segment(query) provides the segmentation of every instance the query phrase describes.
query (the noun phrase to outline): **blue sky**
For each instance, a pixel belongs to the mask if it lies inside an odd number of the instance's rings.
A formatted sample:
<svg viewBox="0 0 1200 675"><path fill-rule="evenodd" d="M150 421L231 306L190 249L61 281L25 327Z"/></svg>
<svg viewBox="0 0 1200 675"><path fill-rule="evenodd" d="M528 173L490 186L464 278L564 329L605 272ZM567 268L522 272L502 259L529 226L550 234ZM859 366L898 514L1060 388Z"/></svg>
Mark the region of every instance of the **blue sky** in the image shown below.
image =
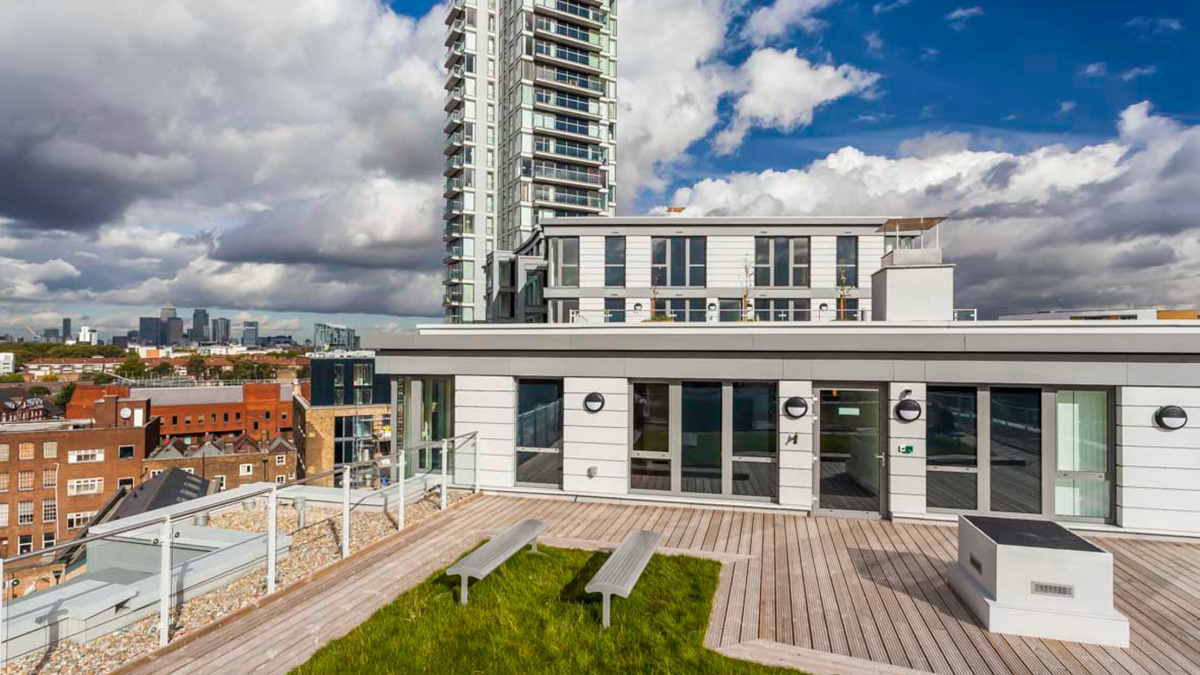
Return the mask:
<svg viewBox="0 0 1200 675"><path fill-rule="evenodd" d="M621 0L618 148L621 215L644 213L675 204L697 214L950 214L943 241L958 270L959 303L995 313L1061 306L1200 305L1200 230L1192 206L1200 185L1200 92L1192 74L1200 59L1200 3L1175 0L1088 3L798 0ZM55 326L62 314L120 333L164 303L266 322L269 331L305 335L319 318L356 325L365 333L403 329L440 311L442 6L423 0L378 5L379 0L312 0L301 13L290 0L260 0L253 13L234 0L128 0L165 13L153 21L156 41L147 41L131 17L65 0L50 0L20 14L0 6L0 24L16 28L0 46L0 88L13 94L0 108L0 170L21 179L0 186L0 333Z"/></svg>

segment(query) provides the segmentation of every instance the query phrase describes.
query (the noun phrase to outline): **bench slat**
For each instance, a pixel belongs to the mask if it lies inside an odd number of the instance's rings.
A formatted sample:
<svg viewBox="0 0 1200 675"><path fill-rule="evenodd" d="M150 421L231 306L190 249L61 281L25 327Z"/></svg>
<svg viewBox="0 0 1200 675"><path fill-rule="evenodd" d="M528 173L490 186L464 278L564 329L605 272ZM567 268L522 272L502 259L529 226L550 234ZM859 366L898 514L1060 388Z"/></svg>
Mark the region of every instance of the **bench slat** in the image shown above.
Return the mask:
<svg viewBox="0 0 1200 675"><path fill-rule="evenodd" d="M628 597L647 564L652 557L661 539L661 533L643 530L632 533L625 539L592 579L584 589L589 593L602 593Z"/></svg>
<svg viewBox="0 0 1200 675"><path fill-rule="evenodd" d="M536 539L547 527L546 523L532 519L526 519L504 530L474 551L447 569L446 574L450 576L464 576L480 579L485 577L516 552Z"/></svg>

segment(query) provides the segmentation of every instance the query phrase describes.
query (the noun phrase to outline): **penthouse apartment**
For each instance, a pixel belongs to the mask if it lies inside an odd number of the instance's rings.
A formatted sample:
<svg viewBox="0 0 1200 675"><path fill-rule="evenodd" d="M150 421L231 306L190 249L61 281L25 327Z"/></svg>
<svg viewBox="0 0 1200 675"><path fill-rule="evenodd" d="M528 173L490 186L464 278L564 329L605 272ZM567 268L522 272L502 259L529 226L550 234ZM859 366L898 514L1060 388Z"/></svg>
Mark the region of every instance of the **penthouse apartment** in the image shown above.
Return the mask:
<svg viewBox="0 0 1200 675"><path fill-rule="evenodd" d="M131 488L141 481L142 461L158 444L161 425L158 417L151 414L148 400L120 399L110 394L93 404L90 418L0 425L0 551L6 557L45 548L76 534L119 488Z"/></svg>
<svg viewBox="0 0 1200 675"><path fill-rule="evenodd" d="M311 381L293 397L294 439L300 459L301 475L314 475L329 471L344 464L371 459L380 451L390 452L385 442L390 436L389 377L376 373L374 352L351 351L347 352L313 353L311 363Z"/></svg>
<svg viewBox="0 0 1200 675"><path fill-rule="evenodd" d="M619 219L554 221L543 228L549 325L426 326L377 344L377 368L393 378L396 399L404 398L410 442L478 432L478 443L452 457L458 479L492 490L628 500L782 508L801 512L897 518L950 519L959 514L992 514L1067 522L1079 527L1200 535L1200 430L1194 428L1200 405L1200 329L1194 321L956 322L952 265L942 264L935 228L942 218L754 219ZM509 307L502 295L536 283L538 256L532 254L517 283L496 285L501 314ZM449 419L441 426L427 424L431 405ZM432 388L440 392L436 402L422 393Z"/></svg>
<svg viewBox="0 0 1200 675"><path fill-rule="evenodd" d="M641 217L548 219L537 233L514 252L495 252L487 269L488 315L493 322L544 323L624 323L651 319L693 323L753 320L774 322L856 320L870 319L873 274L881 268L883 257L896 248L903 250L908 262L941 263L937 226L945 218L734 218Z"/></svg>

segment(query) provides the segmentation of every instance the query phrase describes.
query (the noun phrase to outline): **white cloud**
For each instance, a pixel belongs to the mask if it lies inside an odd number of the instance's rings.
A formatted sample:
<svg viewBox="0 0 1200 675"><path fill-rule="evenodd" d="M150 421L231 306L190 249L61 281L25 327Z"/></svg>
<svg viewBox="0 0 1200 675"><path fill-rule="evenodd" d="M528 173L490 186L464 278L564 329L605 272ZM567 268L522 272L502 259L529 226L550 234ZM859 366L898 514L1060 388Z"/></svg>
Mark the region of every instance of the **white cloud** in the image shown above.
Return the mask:
<svg viewBox="0 0 1200 675"><path fill-rule="evenodd" d="M826 24L814 15L838 0L775 0L772 4L755 9L746 20L743 30L747 38L756 44L762 45L784 35L796 25L809 34L821 31Z"/></svg>
<svg viewBox="0 0 1200 675"><path fill-rule="evenodd" d="M80 271L69 263L61 259L55 259L39 263L33 263L14 258L0 257L0 296L9 301L45 300L50 293L46 283L80 277Z"/></svg>
<svg viewBox="0 0 1200 675"><path fill-rule="evenodd" d="M1153 65L1150 66L1129 68L1121 73L1121 80L1126 82L1134 80L1140 77L1153 75L1157 73L1157 67Z"/></svg>
<svg viewBox="0 0 1200 675"><path fill-rule="evenodd" d="M1077 102L1072 100L1060 101L1057 113L1057 117L1062 118L1066 116L1074 110L1077 106Z"/></svg>
<svg viewBox="0 0 1200 675"><path fill-rule="evenodd" d="M877 15L894 11L894 10L902 8L912 3L915 0L895 0L890 3L885 3L881 2L877 3L873 6L873 13Z"/></svg>
<svg viewBox="0 0 1200 675"><path fill-rule="evenodd" d="M782 52L768 48L754 52L739 71L741 94L734 105L735 113L731 123L717 135L715 142L717 151L722 154L733 153L752 128L772 129L787 133L811 123L815 109L846 96L867 94L880 78L878 74L860 70L850 65L814 64L798 55L795 49Z"/></svg>
<svg viewBox="0 0 1200 675"><path fill-rule="evenodd" d="M885 43L880 37L878 31L872 31L864 34L864 40L866 44L866 50L868 55L875 58L882 58L882 51Z"/></svg>
<svg viewBox="0 0 1200 675"><path fill-rule="evenodd" d="M1075 149L1055 144L1022 153L970 149L969 139L952 135L918 139L904 144L908 156L885 157L845 147L800 169L735 174L699 182L677 191L670 201L690 214L825 215L922 215L951 214L941 237L949 259L958 262L959 303L990 312L1042 308L1061 302L1071 305L1111 305L1125 303L1192 306L1200 278L1200 224L1194 219L1194 193L1200 186L1200 126L1186 126L1152 113L1147 102L1123 110L1113 139ZM1163 255L1164 245L1175 250L1175 257Z"/></svg>
<svg viewBox="0 0 1200 675"><path fill-rule="evenodd" d="M1096 63L1091 63L1085 66L1083 70L1084 75L1088 77L1102 77L1106 75L1107 71L1106 64L1103 62L1094 62Z"/></svg>
<svg viewBox="0 0 1200 675"><path fill-rule="evenodd" d="M921 61L931 62L936 60L941 51L937 49L929 47L922 47L919 57Z"/></svg>
<svg viewBox="0 0 1200 675"><path fill-rule="evenodd" d="M951 28L957 32L961 32L966 29L969 19L981 16L985 13L981 5L968 8L959 7L943 17L950 22Z"/></svg>
<svg viewBox="0 0 1200 675"><path fill-rule="evenodd" d="M1125 27L1129 28L1142 38L1146 38L1152 35L1166 35L1182 31L1183 27L1182 21L1176 18L1166 17L1160 17L1154 18L1142 16L1138 16L1126 22Z"/></svg>

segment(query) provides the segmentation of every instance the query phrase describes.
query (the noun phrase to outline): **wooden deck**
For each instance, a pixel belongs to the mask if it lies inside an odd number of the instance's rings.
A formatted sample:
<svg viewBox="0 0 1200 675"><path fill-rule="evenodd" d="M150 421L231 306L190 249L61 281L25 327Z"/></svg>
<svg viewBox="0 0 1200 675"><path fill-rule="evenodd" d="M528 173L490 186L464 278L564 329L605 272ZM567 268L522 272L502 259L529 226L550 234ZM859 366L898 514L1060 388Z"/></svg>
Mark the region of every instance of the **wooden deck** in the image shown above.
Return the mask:
<svg viewBox="0 0 1200 675"><path fill-rule="evenodd" d="M359 554L308 583L301 584L153 658L126 669L130 673L282 673L307 660L319 646L348 632L395 596L453 560L490 533L528 516L549 522L545 543L597 548L615 544L634 529L661 531L665 553L691 552L724 561L707 638L708 646L738 658L793 666L814 673L902 673L920 671L957 675L1090 673L1151 675L1200 672L1200 543L1165 542L1126 538L1092 538L1116 558L1117 608L1132 620L1132 646L1126 650L993 634L982 630L948 585L945 572L957 549L954 527L647 505L625 505L483 496Z"/></svg>

